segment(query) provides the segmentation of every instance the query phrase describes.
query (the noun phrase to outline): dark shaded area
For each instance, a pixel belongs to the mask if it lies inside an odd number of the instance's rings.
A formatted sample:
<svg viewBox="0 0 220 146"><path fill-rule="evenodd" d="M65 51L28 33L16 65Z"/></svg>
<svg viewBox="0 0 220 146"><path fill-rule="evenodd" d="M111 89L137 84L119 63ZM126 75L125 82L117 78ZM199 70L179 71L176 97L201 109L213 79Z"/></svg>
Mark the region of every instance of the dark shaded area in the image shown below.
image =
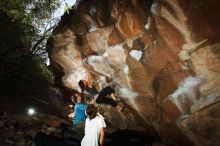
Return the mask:
<svg viewBox="0 0 220 146"><path fill-rule="evenodd" d="M13 98L18 97L22 97L22 98L34 95L37 96L45 95L44 88L49 86L49 79L51 74L47 69L43 59L39 56L35 56L29 52L30 42L26 41L28 37L26 33L33 33L31 26L25 26L19 21L15 21L13 17L8 16L7 13L0 10L0 51L0 59L1 63L0 68L0 95L5 98L8 97Z"/></svg>
<svg viewBox="0 0 220 146"><path fill-rule="evenodd" d="M40 133L40 132L36 134L35 138L36 146L80 146L80 144L78 140L72 139L59 138L54 136L45 134L46 133Z"/></svg>
<svg viewBox="0 0 220 146"><path fill-rule="evenodd" d="M106 136L111 141L108 143L106 143L106 146L116 146L120 145L127 146L142 146L151 145L155 142L155 138L153 136L147 135L143 133L138 132L129 130L121 130L116 132L115 132Z"/></svg>
<svg viewBox="0 0 220 146"><path fill-rule="evenodd" d="M160 90L160 84L159 80L154 80L152 86L153 84L153 87L155 95L155 100L158 95Z"/></svg>
<svg viewBox="0 0 220 146"><path fill-rule="evenodd" d="M194 32L192 36L194 40L199 41L204 40L202 39L215 40L219 41L220 39L220 31L219 27L220 21L220 15L215 15L220 13L220 5L219 0L210 0L212 1L202 0L199 1L195 0L185 0L183 1L179 1L179 2L183 8L185 15L186 13L187 21L188 25L190 25L190 30L194 30L192 31Z"/></svg>
<svg viewBox="0 0 220 146"><path fill-rule="evenodd" d="M144 133L128 130L121 130L107 135L106 138L105 142L105 146L147 146L145 145L149 146L153 144L156 140L154 136L147 135ZM60 138L42 133L37 133L35 137L36 146L75 146L79 146L81 140L79 140L72 138Z"/></svg>
<svg viewBox="0 0 220 146"><path fill-rule="evenodd" d="M142 5L148 8L146 9L150 9L155 0L147 0L146 1L142 1L140 2L144 4ZM145 4L146 4L146 5L145 6Z"/></svg>
<svg viewBox="0 0 220 146"><path fill-rule="evenodd" d="M103 8L104 11L103 16L103 21L105 24L105 26L111 25L112 23L111 16L111 12L109 8L109 4L108 0L101 0L100 3L100 7Z"/></svg>

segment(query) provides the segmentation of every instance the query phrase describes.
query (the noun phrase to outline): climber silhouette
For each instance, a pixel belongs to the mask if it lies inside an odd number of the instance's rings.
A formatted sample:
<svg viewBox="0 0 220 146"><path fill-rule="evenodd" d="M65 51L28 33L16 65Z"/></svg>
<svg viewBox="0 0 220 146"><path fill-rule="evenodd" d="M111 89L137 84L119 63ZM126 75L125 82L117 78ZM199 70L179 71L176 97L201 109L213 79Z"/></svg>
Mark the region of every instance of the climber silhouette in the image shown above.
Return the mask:
<svg viewBox="0 0 220 146"><path fill-rule="evenodd" d="M117 102L118 101L120 100L116 98L114 94L115 92L115 91L111 86L107 86L105 87L99 92L93 84L92 86L92 80L90 76L89 76L87 80L80 80L78 84L80 88L82 93L84 93L88 94L93 97L92 103L105 104L110 105L121 111L122 111L126 108L124 107L126 106L120 107Z"/></svg>

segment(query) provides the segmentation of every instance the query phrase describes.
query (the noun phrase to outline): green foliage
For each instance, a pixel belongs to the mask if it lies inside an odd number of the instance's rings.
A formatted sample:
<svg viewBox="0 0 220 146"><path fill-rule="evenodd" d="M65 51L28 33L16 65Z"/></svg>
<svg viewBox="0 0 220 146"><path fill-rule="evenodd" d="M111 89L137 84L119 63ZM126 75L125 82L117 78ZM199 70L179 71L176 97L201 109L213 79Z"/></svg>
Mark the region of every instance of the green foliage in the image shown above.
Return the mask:
<svg viewBox="0 0 220 146"><path fill-rule="evenodd" d="M47 68L46 63L46 59L42 58L38 56L34 56L36 57L32 57L33 64L33 68L35 69L31 69L29 68L30 75L32 75L36 76L36 77L33 77L37 80L35 81L39 81L37 77L36 74L37 75L41 75L47 83L52 84L54 83L54 76L52 72Z"/></svg>
<svg viewBox="0 0 220 146"><path fill-rule="evenodd" d="M54 79L54 75L47 68L45 60L40 53L45 53L45 46L46 40L48 36L52 32L52 27L48 26L48 22L51 22L53 12L57 9L60 4L58 0L1 0L0 3L0 57L0 93L1 97L16 96L26 97L25 96L37 95L41 92L47 87L53 84Z"/></svg>
<svg viewBox="0 0 220 146"><path fill-rule="evenodd" d="M21 53L15 52L17 53L12 53L9 57L8 55L8 60L7 64L11 65L7 67L1 72L0 83L2 88L0 89L1 95L8 96L14 96L12 95L21 96L27 96L36 95L36 93L41 92L48 86L53 84L54 79L54 75L48 69L43 58L37 56L33 57L29 55Z"/></svg>
<svg viewBox="0 0 220 146"><path fill-rule="evenodd" d="M69 13L72 8L71 6L70 6L66 3L65 2L64 11L65 13L69 14Z"/></svg>
<svg viewBox="0 0 220 146"><path fill-rule="evenodd" d="M53 14L56 9L60 6L60 4L59 0L1 0L0 3L0 8L1 12L5 13L11 20L11 22L18 23L19 23L22 28L22 30L24 30L23 38L22 39L28 46L29 51L33 53L34 51L35 53L38 48L38 46L39 46L39 49L43 49L41 43L46 43L46 41L41 41L39 44L38 42L42 37L46 39L46 35L52 31L50 31L45 34L44 32L49 28L47 27L52 27L49 25L54 25L54 21L55 21ZM35 47L36 42L37 43L39 45Z"/></svg>

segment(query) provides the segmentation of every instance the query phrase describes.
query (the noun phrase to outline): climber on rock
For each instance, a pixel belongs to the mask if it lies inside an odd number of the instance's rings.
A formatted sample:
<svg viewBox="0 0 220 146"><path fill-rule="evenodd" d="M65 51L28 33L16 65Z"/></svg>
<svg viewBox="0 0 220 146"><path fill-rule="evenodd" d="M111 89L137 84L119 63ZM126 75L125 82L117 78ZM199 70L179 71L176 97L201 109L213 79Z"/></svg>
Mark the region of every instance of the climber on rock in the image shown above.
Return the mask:
<svg viewBox="0 0 220 146"><path fill-rule="evenodd" d="M82 93L84 93L88 94L93 97L92 103L105 104L110 105L116 108L121 111L123 111L125 107L126 106L120 107L117 102L118 100L115 96L115 94L114 96L115 91L111 86L107 86L102 89L101 89L100 93L92 84L91 77L89 76L87 80L80 80L78 84L80 88Z"/></svg>

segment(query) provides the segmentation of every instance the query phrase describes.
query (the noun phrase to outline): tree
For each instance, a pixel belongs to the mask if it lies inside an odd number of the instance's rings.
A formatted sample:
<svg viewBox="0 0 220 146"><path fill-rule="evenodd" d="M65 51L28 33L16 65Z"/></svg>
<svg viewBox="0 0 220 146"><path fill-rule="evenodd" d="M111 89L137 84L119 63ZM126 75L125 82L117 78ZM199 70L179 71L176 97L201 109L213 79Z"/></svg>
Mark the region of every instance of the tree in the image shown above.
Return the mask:
<svg viewBox="0 0 220 146"><path fill-rule="evenodd" d="M46 52L45 46L47 38L49 37L53 29L56 25L57 20L53 15L55 10L59 7L60 3L58 0L1 0L0 3L0 46L0 95L5 97L10 96L28 96L35 95L40 92L46 87L53 84L53 74L48 70L46 65L44 56Z"/></svg>
<svg viewBox="0 0 220 146"><path fill-rule="evenodd" d="M51 31L53 27L55 27L56 21L59 20L55 18L53 14L60 4L59 0L2 0L0 3L0 8L2 12L6 13L8 17L10 17L12 22L16 23L20 23L25 31L24 37L23 40L26 45L26 51L28 51L33 54L37 54L38 47L43 48L42 44L43 42Z"/></svg>

